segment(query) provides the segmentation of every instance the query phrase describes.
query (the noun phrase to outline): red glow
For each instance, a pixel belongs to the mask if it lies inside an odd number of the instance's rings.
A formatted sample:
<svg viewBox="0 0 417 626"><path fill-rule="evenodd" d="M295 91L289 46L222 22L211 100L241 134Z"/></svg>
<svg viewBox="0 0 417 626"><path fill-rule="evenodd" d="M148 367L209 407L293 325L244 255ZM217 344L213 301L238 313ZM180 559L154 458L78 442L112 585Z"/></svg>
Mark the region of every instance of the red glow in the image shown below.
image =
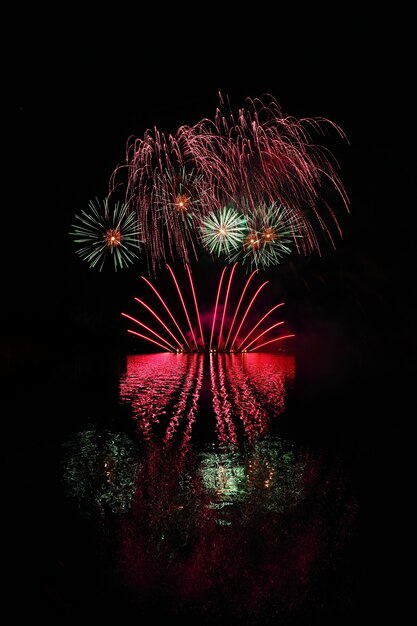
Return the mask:
<svg viewBox="0 0 417 626"><path fill-rule="evenodd" d="M171 274L175 284L185 313L189 326L195 345L195 346L198 351L198 347L197 343L192 327L189 317L187 309L178 283L174 273L171 267L167 264L167 267Z"/></svg>
<svg viewBox="0 0 417 626"><path fill-rule="evenodd" d="M253 319L256 314L252 309L261 292L270 281L265 281L258 287L253 295L247 293L251 281L259 270L255 269L247 278L243 289L240 294L235 293L236 289L232 285L238 263L234 263L233 266L225 266L222 270L217 287L214 309L212 315L201 315L192 273L189 266L185 264L190 290L189 294L184 294L176 275L171 267L167 264L166 266L175 285L181 304L185 319L175 316L175 306L170 306L151 282L142 276L143 280L150 286L183 339L181 343L178 335L173 333L156 310L137 297L134 299L139 303L153 316L174 341L177 347L173 346L164 336L159 335L137 319L125 314L124 316L145 328L172 350L184 352L240 352L258 349L262 346L272 344L277 338L269 336L269 342L267 334L278 326L285 323L281 321L272 323L268 328L260 325L279 308L283 306L285 302L280 302L272 307L265 313L250 321L249 316ZM180 326L185 326L185 320L188 326L187 338ZM230 269L227 285L224 290L226 271ZM210 326L210 340L207 346L205 339ZM234 309L233 317L230 324L229 309ZM249 338L255 333L258 328L259 334L249 342ZM289 333L281 338L294 337ZM258 343L263 336L265 340L263 344ZM239 295L238 302L236 307L237 294ZM194 307L190 303L192 296ZM178 309L178 302L173 303ZM149 339L139 334L141 338ZM257 342L257 347L251 347ZM226 340L223 339L227 332ZM259 309L259 301L256 308ZM234 335L231 340L233 329Z"/></svg>
<svg viewBox="0 0 417 626"><path fill-rule="evenodd" d="M234 272L236 268L237 264L238 263L235 263L232 268L229 278L224 305L222 319L219 333L218 338L218 350L220 349L221 345L223 328L224 322L227 306L228 298L229 298L230 288Z"/></svg>
<svg viewBox="0 0 417 626"><path fill-rule="evenodd" d="M215 325L216 320L218 303L219 299L222 282L226 267L224 267L222 272L221 275L218 288L216 299L214 314L211 333L210 340L209 348L211 352L212 347L212 343Z"/></svg>
<svg viewBox="0 0 417 626"><path fill-rule="evenodd" d="M234 338L231 344L231 345L233 349L234 344L239 333L253 303L261 290L269 281L265 281L258 289L255 294L252 298L248 306L239 326Z"/></svg>
<svg viewBox="0 0 417 626"><path fill-rule="evenodd" d="M124 313L122 313L122 316L127 318L133 321L143 327L151 333L157 337L167 345L162 346L160 346L166 348L166 346L168 346L174 350L175 352L175 347L167 341L157 333L147 326L135 318ZM155 341L144 336L136 332L132 331L127 331L149 340L153 342L153 343L157 343Z"/></svg>

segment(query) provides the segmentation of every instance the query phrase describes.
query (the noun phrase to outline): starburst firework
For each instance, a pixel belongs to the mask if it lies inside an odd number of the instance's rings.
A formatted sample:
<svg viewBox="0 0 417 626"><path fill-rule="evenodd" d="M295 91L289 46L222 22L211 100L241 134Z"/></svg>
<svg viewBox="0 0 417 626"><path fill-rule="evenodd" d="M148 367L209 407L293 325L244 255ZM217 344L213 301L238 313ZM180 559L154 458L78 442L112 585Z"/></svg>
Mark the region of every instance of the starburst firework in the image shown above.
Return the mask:
<svg viewBox="0 0 417 626"><path fill-rule="evenodd" d="M75 244L84 244L76 250L81 259L89 263L90 268L97 267L101 271L109 258L113 261L114 270L131 265L138 256L140 251L139 226L135 215L125 203L116 202L111 209L107 198L101 202L97 199L88 203L88 211L84 210L75 216L76 223L72 225L73 230L69 233L74 237Z"/></svg>
<svg viewBox="0 0 417 626"><path fill-rule="evenodd" d="M208 217L202 220L200 228L202 244L212 253L219 255L223 254L227 255L241 247L247 226L247 222L245 216L234 209L230 207L224 207L216 212L212 212Z"/></svg>
<svg viewBox="0 0 417 626"><path fill-rule="evenodd" d="M301 219L299 215L283 206L273 203L269 205L259 205L253 210L246 210L247 220L247 232L244 237L241 248L229 257L232 262L238 260L247 265L249 269L258 268L264 268L280 263L283 256L291 253L308 231L308 225Z"/></svg>
<svg viewBox="0 0 417 626"><path fill-rule="evenodd" d="M144 137L128 139L125 162L116 167L110 178L110 196L121 184L126 186L125 202L137 215L149 264L155 273L162 260L181 258L186 265L192 256L198 259L196 243L200 242L214 254L229 254L242 243L246 253L239 254L239 260L261 268L277 264L289 250L302 254L321 253L322 239L328 239L334 248L336 236L343 236L336 212L326 199L327 189L349 211L348 197L338 173L339 166L329 149L314 142L314 135L336 134L339 138L346 139L344 132L337 124L325 118L296 118L284 115L275 99L268 94L262 98L246 99L245 105L234 112L220 93L220 103L213 120L206 118L192 126L181 126L175 133L166 135L156 128L146 131ZM292 224L297 235L284 239L281 225L278 237L273 225L262 228L250 224L259 211L259 207L281 207L278 221ZM223 232L218 221L225 211L235 220L232 236ZM241 233L244 219L248 224L246 236ZM126 180L119 180L125 172Z"/></svg>

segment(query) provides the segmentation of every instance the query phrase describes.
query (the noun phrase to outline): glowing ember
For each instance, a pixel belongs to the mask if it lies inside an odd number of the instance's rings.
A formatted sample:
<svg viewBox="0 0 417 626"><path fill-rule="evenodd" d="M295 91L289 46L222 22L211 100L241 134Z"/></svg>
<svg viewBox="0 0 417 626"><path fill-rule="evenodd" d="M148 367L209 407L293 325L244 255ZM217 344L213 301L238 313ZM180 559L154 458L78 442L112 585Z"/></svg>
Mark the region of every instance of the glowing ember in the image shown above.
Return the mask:
<svg viewBox="0 0 417 626"><path fill-rule="evenodd" d="M183 194L182 195L178 195L175 199L175 207L178 212L186 212L189 208L191 204L191 199L190 197Z"/></svg>
<svg viewBox="0 0 417 626"><path fill-rule="evenodd" d="M120 230L110 229L105 233L105 240L106 242L108 247L116 247L120 245L122 241L122 236Z"/></svg>

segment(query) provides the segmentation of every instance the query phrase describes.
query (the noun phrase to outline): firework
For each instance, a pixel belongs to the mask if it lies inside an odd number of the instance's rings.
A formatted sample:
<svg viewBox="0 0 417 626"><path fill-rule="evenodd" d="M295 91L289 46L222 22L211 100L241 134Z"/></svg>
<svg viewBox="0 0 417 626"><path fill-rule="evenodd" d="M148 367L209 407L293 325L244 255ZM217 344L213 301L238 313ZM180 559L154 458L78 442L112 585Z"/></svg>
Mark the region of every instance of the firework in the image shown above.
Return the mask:
<svg viewBox="0 0 417 626"><path fill-rule="evenodd" d="M239 260L243 265L245 264L251 269L259 267L263 269L280 263L283 256L289 254L299 245L298 241L305 236L308 236L308 224L295 212L275 203L268 205L259 205L253 210L246 210L247 218L247 227L241 247L229 256L231 261Z"/></svg>
<svg viewBox="0 0 417 626"><path fill-rule="evenodd" d="M224 254L228 255L240 248L242 245L247 225L245 216L232 208L225 207L219 211L211 213L207 218L202 220L202 224L200 227L202 244L208 249L210 253L220 255Z"/></svg>
<svg viewBox="0 0 417 626"><path fill-rule="evenodd" d="M196 220L200 219L205 213L205 194L204 185L201 174L197 174L192 168L189 172L182 166L176 171L167 170L162 174L158 173L155 177L153 192L151 198L152 205L150 212L147 208L147 216L139 215L139 220L143 220L143 228L148 234L148 238L156 238L159 251L158 258L165 258L168 254L172 259L176 255L188 261L191 252L193 257L197 259L196 242Z"/></svg>
<svg viewBox="0 0 417 626"><path fill-rule="evenodd" d="M180 258L188 263L191 258L197 259L195 219L207 213L206 208L208 191L207 182L202 174L186 156L175 135L166 135L156 129L146 131L143 139L137 138L128 143L125 162L117 167L112 174L110 181L110 195L123 184L125 188L125 201L136 214L145 246L149 267L155 274L161 263L169 258Z"/></svg>
<svg viewBox="0 0 417 626"><path fill-rule="evenodd" d="M155 274L162 261L179 258L188 265L192 257L198 258L198 243L215 255L227 255L230 263L237 259L251 267L266 267L278 264L284 256L292 251L301 254L321 251L323 234L335 248L335 236L343 236L336 212L326 199L327 191L349 211L349 201L338 171L338 163L326 146L316 144L314 136L335 133L339 138L346 139L344 132L336 123L324 118L296 118L284 115L275 99L270 95L254 99L247 98L243 107L234 112L220 93L220 103L213 120L205 118L193 126L182 125L175 133L166 135L156 128L146 131L143 138L130 138L127 145L125 162L116 167L110 178L110 195L123 184L125 188L125 203L136 213L149 264Z"/></svg>
<svg viewBox="0 0 417 626"><path fill-rule="evenodd" d="M90 269L97 266L100 272L109 258L113 261L114 270L132 265L140 251L140 229L134 213L130 211L127 204L116 202L112 209L107 198L101 203L96 198L96 202L90 201L88 207L89 211L83 210L75 216L76 224L72 225L73 231L70 232L76 244L84 244L76 250L81 259L89 263Z"/></svg>
<svg viewBox="0 0 417 626"><path fill-rule="evenodd" d="M163 214L167 226L172 222L172 218L176 216L191 226L192 221L194 216L202 213L204 205L204 193L201 175L195 174L194 170L187 172L185 167L180 167L177 173L166 171L165 175L159 175L156 179L155 200L156 206Z"/></svg>
<svg viewBox="0 0 417 626"><path fill-rule="evenodd" d="M258 269L254 270L247 279L236 306L237 297L232 288L233 279L238 263L236 262L231 268L224 293L225 276L230 266L225 266L220 275L215 302L212 313L203 316L199 309L194 282L190 268L186 266L192 294L184 292L173 269L167 264L167 268L175 285L179 303L172 301L169 306L156 287L145 276L141 277L151 288L171 320L165 321L160 313L141 299L135 297L135 301L157 321L162 328L162 334L158 334L142 321L123 312L123 316L147 331L147 335L128 328L129 333L156 345L168 352L252 352L265 345L295 336L290 333L276 335L275 329L285 324L282 320L273 322L267 327L263 323L277 309L283 306L283 302L275 305L262 315L253 312L255 302L258 302L261 291L265 288L269 281L264 281L252 295L247 290ZM181 314L173 314L181 303ZM205 338L210 330L209 343ZM149 336L150 332L157 340ZM258 335L253 336L258 328ZM232 339L232 328L234 332Z"/></svg>
<svg viewBox="0 0 417 626"><path fill-rule="evenodd" d="M279 105L272 96L267 95L262 99L246 99L245 106L233 112L229 104L220 95L220 103L213 121L205 119L192 127L182 127L178 133L189 157L197 163L204 176L210 179L213 189L213 212L219 206L232 204L250 215L260 205L281 205L294 215L294 219L303 224L303 237L297 250L300 254L320 250L319 233L324 233L334 247L334 234L342 235L335 212L326 199L328 185L345 209L349 210L349 201L338 171L338 163L330 151L324 146L315 143L314 135L336 134L339 138L347 139L342 129L335 123L325 118L296 118L283 115Z"/></svg>

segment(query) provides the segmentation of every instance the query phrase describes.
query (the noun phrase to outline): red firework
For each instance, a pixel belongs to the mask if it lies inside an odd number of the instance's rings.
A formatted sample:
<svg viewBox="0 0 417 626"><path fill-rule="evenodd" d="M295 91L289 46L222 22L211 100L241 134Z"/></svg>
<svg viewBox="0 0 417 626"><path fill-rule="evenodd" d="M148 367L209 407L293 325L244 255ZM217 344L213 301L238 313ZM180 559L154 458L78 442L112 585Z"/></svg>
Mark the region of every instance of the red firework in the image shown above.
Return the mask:
<svg viewBox="0 0 417 626"><path fill-rule="evenodd" d="M230 266L225 266L221 273L217 289L215 304L211 311L203 316L201 312L190 267L186 266L189 281L190 291L184 293L172 268L167 265L179 299L179 303L171 299L169 304L155 286L145 276L141 277L150 288L158 300L157 306L148 304L135 296L135 301L150 314L154 326L152 328L136 317L125 313L120 314L135 324L141 332L129 328L127 332L170 352L226 352L231 353L256 351L265 346L293 337L292 333L277 333L276 329L284 325L284 320L265 323L273 312L283 306L284 302L278 303L261 316L256 315L254 322L253 308L259 299L259 295L269 281L262 282L251 295L247 293L250 284L258 270L254 270L247 278L238 299L232 296L232 284L237 262ZM182 313L173 314L180 302ZM225 278L227 270L231 267L227 284ZM141 330L145 328L146 334Z"/></svg>
<svg viewBox="0 0 417 626"><path fill-rule="evenodd" d="M336 123L324 118L296 118L284 115L275 99L270 94L263 98L246 99L245 106L234 112L220 94L220 103L213 120L206 118L192 126L182 126L173 134L165 135L155 128L146 132L143 139L135 138L128 141L125 161L114 170L110 183L110 195L122 183L125 187L125 203L136 211L149 261L153 271L169 258L180 258L188 265L191 256L196 258L203 220L223 207L232 207L244 216L255 213L260 205L282 205L301 227L302 237L294 237L294 250L299 253L320 252L319 233L323 233L335 248L335 233L341 237L342 233L336 213L326 200L324 190L328 184L345 209L349 211L349 201L339 174L337 161L326 147L315 143L313 134L323 135L333 131L339 138L346 139L344 132ZM124 171L124 181L120 180Z"/></svg>

